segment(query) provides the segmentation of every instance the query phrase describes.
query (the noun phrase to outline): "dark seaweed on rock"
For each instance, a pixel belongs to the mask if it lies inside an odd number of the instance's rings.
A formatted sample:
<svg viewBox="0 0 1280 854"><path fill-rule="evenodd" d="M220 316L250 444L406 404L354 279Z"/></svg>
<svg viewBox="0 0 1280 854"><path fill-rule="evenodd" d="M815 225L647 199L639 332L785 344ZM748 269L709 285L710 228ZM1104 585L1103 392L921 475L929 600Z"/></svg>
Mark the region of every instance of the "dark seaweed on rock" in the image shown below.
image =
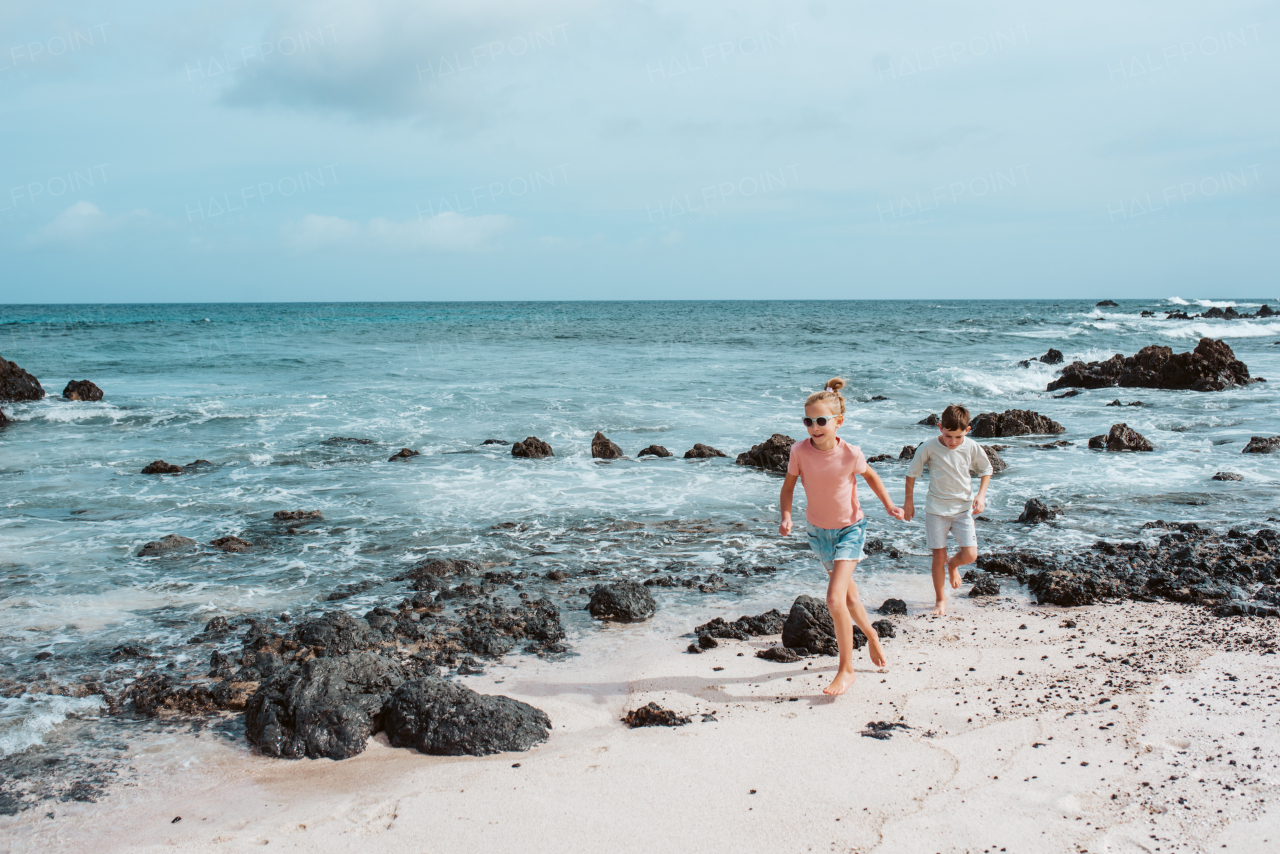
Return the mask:
<svg viewBox="0 0 1280 854"><path fill-rule="evenodd" d="M1048 384L1046 390L1051 391L1069 387L1100 388L1115 386L1204 391L1217 391L1248 384L1251 380L1247 366L1235 357L1230 347L1222 341L1206 338L1201 339L1193 352L1175 354L1168 346L1152 345L1142 348L1136 356L1126 357L1118 353L1106 361L1088 363L1075 362L1063 369L1061 376Z"/></svg>

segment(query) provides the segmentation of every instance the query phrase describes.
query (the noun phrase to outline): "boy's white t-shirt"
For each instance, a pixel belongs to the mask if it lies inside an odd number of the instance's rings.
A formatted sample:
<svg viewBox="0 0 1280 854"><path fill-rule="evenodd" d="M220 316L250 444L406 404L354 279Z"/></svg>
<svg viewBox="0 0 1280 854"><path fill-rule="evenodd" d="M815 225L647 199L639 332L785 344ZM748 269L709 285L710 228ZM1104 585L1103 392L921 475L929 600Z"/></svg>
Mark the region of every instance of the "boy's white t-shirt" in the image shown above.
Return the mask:
<svg viewBox="0 0 1280 854"><path fill-rule="evenodd" d="M978 444L966 436L956 449L948 449L936 435L916 448L907 476L918 480L922 476L925 466L929 467L929 485L925 505L925 513L943 516L955 516L971 511L973 497L972 476L980 477L992 474L993 469L987 455Z"/></svg>

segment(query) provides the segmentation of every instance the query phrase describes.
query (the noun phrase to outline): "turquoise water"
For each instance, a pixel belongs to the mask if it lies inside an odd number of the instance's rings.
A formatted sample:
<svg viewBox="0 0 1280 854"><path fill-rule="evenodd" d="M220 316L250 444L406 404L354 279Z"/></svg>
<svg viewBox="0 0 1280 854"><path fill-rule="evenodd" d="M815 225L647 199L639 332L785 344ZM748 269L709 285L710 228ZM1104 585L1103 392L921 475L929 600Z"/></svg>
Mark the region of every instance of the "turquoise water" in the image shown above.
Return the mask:
<svg viewBox="0 0 1280 854"><path fill-rule="evenodd" d="M982 547L1081 544L1102 536L1131 538L1144 520L1253 521L1277 515L1277 458L1239 453L1249 435L1274 435L1280 387L1280 321L1164 321L1162 311L1196 301L1174 299L1096 309L1091 302L812 302L10 306L0 309L0 353L38 376L50 396L41 402L2 405L13 422L0 433L0 659L9 684L129 679L145 663L109 661L112 648L133 641L169 658L213 615L304 613L324 606L363 610L401 596L395 584L328 606L323 599L340 584L387 577L426 554L457 556L541 573L557 567L639 578L676 560L716 570L742 565L779 567L716 594L657 588L665 626L703 620L712 609L735 609L742 596L766 597L821 584L799 538L776 537L777 477L734 465L732 457L777 431L799 437L802 400L834 374L850 379L847 439L871 454L896 452L933 434L915 422L955 401L976 412L1030 407L1062 423L1075 447L1052 451L1029 448L1045 438L999 440L1010 468L994 481ZM1109 389L1056 401L1043 389L1057 369L1016 363L1058 347L1069 360L1103 358L1157 343L1190 350L1201 335L1224 338L1254 373L1278 381L1215 394ZM865 561L863 590L922 603L929 598L922 525L891 522L864 491L873 536L895 544L903 556ZM84 707L37 693L8 699L0 715L0 753L21 749ZM207 542L232 533L256 543L249 553L138 559L141 544L174 532ZM1084 442L1123 420L1154 442L1152 455L1106 455L1086 451ZM599 429L632 455L651 443L666 445L678 458L598 462L590 458L590 439ZM1067 510L1058 524L1029 531L1011 521L1032 496L1049 497ZM519 460L484 439L518 440L532 434L554 446L554 460ZM325 520L293 535L270 520L274 510L321 509ZM103 403L66 402L59 395L68 380L85 378L104 388ZM158 458L182 465L201 458L213 465L176 477L141 476L141 467ZM593 631L571 589L561 603L573 637L584 641ZM695 441L713 445L731 457L700 462L678 459ZM900 498L904 466L887 462L878 468ZM1243 483L1212 482L1219 469L1243 473ZM422 452L406 462L387 462L403 446ZM373 444L324 444L333 436L371 439ZM1151 406L1106 408L1116 396Z"/></svg>

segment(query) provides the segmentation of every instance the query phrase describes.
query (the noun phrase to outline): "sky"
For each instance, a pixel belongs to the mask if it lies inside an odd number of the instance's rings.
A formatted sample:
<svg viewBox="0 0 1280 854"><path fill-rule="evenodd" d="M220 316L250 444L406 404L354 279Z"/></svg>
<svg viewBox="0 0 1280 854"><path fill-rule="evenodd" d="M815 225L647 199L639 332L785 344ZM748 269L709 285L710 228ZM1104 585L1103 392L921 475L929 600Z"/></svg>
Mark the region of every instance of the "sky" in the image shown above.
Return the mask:
<svg viewBox="0 0 1280 854"><path fill-rule="evenodd" d="M1280 250L1280 4L1231 0L1081 0L1071 3L882 0L790 2L654 0L314 0L66 2L8 0L0 12L0 303L656 299L1276 298Z"/></svg>

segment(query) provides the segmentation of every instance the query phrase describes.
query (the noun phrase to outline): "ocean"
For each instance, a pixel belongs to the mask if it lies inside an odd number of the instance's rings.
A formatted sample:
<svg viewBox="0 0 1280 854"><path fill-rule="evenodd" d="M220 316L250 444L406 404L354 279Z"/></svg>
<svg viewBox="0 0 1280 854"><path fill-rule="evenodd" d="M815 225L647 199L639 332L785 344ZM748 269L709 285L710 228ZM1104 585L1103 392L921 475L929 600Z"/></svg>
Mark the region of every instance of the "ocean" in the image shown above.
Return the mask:
<svg viewBox="0 0 1280 854"><path fill-rule="evenodd" d="M1280 320L1164 320L1164 311L1219 305L1253 312L1262 302L1170 298L1099 308L1090 301L602 302L6 306L0 309L0 354L38 376L49 396L41 402L2 404L11 423L0 431L0 681L0 755L17 754L59 737L115 738L98 695L76 697L67 687L96 682L119 688L152 667L200 670L210 653L186 642L211 618L367 610L403 598L405 588L388 580L425 556L459 557L543 576L552 570L643 579L677 561L726 586L655 588L659 618L619 634L589 620L580 584L530 581L526 589L559 602L574 653L537 667L570 675L649 641L665 643L711 617L787 606L798 591L821 595L826 578L798 534L786 541L776 536L779 477L735 464L734 456L777 432L800 438L803 399L833 375L847 378L848 418L840 435L869 454L897 453L937 432L916 422L954 402L975 412L1033 409L1065 425L1062 436L997 439L1009 468L993 480L980 549L1077 547L1101 537L1132 539L1145 521L1255 522L1278 515L1276 457L1240 454L1250 435L1275 435L1280 394ZM1216 393L1101 388L1060 400L1044 390L1059 368L1034 361L1052 346L1072 361L1132 354L1149 343L1191 350L1201 336L1224 339L1263 383ZM893 522L864 487L870 535L891 547L864 560L857 577L869 607L896 595L916 609L932 604L923 525ZM255 543L249 551L139 558L140 546L171 533L207 542L233 534ZM1123 421L1154 443L1153 454L1105 454L1087 450L1087 439ZM1013 521L1032 496L1063 507L1055 523L1028 528ZM90 379L106 392L100 403L64 401L60 389L72 379ZM506 444L531 435L552 444L553 459L515 459ZM143 476L140 469L154 460L210 462L179 476ZM596 430L619 444L629 459L596 462L589 449ZM324 520L288 531L273 512L319 509ZM900 501L905 463L876 464ZM727 458L682 460L694 443L713 445ZM375 586L349 598L327 601L337 588L366 581ZM668 447L672 459L634 458L650 443ZM1051 438L1075 443L1053 451L1033 447ZM1240 482L1211 481L1218 470L1243 474ZM408 460L387 460L403 447L421 452ZM1106 407L1114 398L1143 407ZM520 668L520 654L500 666Z"/></svg>

